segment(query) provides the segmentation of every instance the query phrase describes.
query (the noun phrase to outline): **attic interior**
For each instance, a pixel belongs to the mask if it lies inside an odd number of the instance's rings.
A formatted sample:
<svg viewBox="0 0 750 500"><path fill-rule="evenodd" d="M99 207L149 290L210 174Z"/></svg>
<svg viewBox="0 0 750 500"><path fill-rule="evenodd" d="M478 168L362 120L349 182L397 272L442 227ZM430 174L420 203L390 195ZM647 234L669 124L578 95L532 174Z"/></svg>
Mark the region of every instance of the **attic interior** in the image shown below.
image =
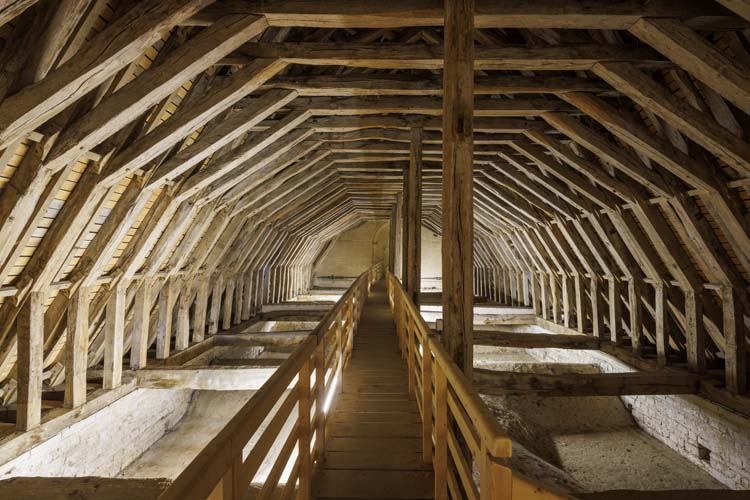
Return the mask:
<svg viewBox="0 0 750 500"><path fill-rule="evenodd" d="M747 0L336 0L0 0L0 498L208 499L289 498L700 500L750 498L750 404L747 363L750 319L750 4Z"/></svg>

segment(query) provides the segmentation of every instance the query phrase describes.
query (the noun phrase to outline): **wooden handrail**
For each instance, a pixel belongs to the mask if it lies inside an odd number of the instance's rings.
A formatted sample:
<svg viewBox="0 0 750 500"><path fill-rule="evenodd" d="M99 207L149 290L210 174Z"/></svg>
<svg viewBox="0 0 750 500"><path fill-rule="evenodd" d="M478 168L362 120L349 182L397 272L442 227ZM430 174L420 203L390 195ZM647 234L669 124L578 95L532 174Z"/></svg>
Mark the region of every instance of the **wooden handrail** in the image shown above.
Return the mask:
<svg viewBox="0 0 750 500"><path fill-rule="evenodd" d="M310 498L313 464L322 458L325 450L325 427L327 406L342 382L341 377L351 351L355 330L360 318L363 304L374 282L382 276L383 264L377 264L359 276L308 337L211 441L201 451L159 498L164 500L179 499L244 499L264 459L281 433L281 429L297 409L295 424L288 435L282 436L283 444L267 478L257 495L257 499L272 498ZM284 487L279 491L279 483L293 456L294 461ZM243 451L257 435L248 454ZM264 430L259 431L260 425L268 419L269 423ZM327 356L327 347L332 347L331 352ZM293 452L297 448L296 458Z"/></svg>
<svg viewBox="0 0 750 500"><path fill-rule="evenodd" d="M402 355L406 358L409 371L409 391L416 396L422 418L423 462L432 464L435 472L435 499L457 498L512 500L549 500L566 499L571 497L550 491L513 472L510 468L502 464L502 460L511 456L512 441L473 388L471 384L430 329L396 277L388 271L387 284L389 301L394 314ZM480 473L480 485L475 484L472 472L473 468L472 459L478 466ZM467 457L464 447L468 448L471 456ZM449 467L449 454L453 465Z"/></svg>

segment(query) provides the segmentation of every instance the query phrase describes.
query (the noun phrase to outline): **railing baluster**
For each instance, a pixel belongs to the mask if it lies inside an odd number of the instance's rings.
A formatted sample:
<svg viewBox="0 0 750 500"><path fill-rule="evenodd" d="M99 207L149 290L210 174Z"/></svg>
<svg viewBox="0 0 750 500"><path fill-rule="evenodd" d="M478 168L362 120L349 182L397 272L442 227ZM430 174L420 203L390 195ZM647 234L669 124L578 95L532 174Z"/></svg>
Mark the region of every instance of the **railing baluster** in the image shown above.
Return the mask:
<svg viewBox="0 0 750 500"><path fill-rule="evenodd" d="M299 448L290 481L299 480L298 497L310 499L313 461L322 462L325 456L325 435L326 415L324 409L332 379L338 380L338 390L343 393L343 365L347 355L351 353L354 333L361 316L366 293L382 274L379 264L360 277L327 315L313 334L279 369L240 412L243 416L241 422L229 424L191 463L161 496L162 500L175 500L183 498L209 498L213 500L234 500L243 498L271 442L263 433L246 462L242 462L242 448L257 430L274 404L287 394L286 411L275 417L266 433L274 433L271 427L282 424L296 402L299 406L298 420L260 493L260 498L269 498L278 493L276 487L295 445ZM522 498L562 499L567 497L544 490L520 476L514 476L511 469L501 464L497 459L510 456L510 440L440 344L434 340L418 309L409 300L395 276L390 273L387 277L389 301L394 313L402 356L408 358L410 392L415 392L417 376L421 375L422 427L422 455L425 463L432 462L435 475L435 498L447 500L449 490L458 494L458 478L449 467L448 421L450 408L455 406L465 421L455 436L467 439L467 432L475 433L482 441L474 444L480 469L480 495L482 499L512 500L513 483ZM312 437L311 414L311 371L314 365L316 376L315 403L316 454L313 458L310 447ZM331 328L335 328L335 345L328 359L338 364L326 388L327 371L325 347ZM298 377L296 393L285 392L296 373ZM421 373L417 373L417 350L421 348ZM284 494L293 493L294 486L286 485ZM452 401L448 405L449 386Z"/></svg>
<svg viewBox="0 0 750 500"><path fill-rule="evenodd" d="M401 318L401 311L402 305L398 297L394 295L393 310L397 336L398 337L399 349L403 358L405 354L405 344L403 340Z"/></svg>
<svg viewBox="0 0 750 500"><path fill-rule="evenodd" d="M221 487L219 491L221 495L219 498L223 500L233 500L234 497L233 492L233 487L234 467L230 467L226 472L222 479L220 483Z"/></svg>
<svg viewBox="0 0 750 500"><path fill-rule="evenodd" d="M233 500L241 500L244 496L245 491L249 485L251 478L244 482L242 475L243 463L241 449L239 453L234 459L231 469L231 484L232 482L231 493L228 497L225 492L224 498L227 499L231 498Z"/></svg>
<svg viewBox="0 0 750 500"><path fill-rule="evenodd" d="M343 391L343 366L344 358L342 336L343 330L341 312L336 315L336 348L337 354L336 377L338 381L337 391L340 395Z"/></svg>
<svg viewBox="0 0 750 500"><path fill-rule="evenodd" d="M310 453L311 433L310 404L311 406L310 393L310 360L308 359L303 364L299 372L297 385L298 391L298 413L299 447L298 451L299 463L299 485L298 498L301 500L309 500L311 496L311 488L312 466Z"/></svg>
<svg viewBox="0 0 750 500"><path fill-rule="evenodd" d="M444 500L448 499L447 488L448 459L447 440L447 378L441 367L437 365L435 371L435 427L434 431L435 451L433 466L434 466L435 488L435 500Z"/></svg>
<svg viewBox="0 0 750 500"><path fill-rule="evenodd" d="M422 344L422 399L423 403L422 440L422 450L423 462L427 464L432 463L433 444L432 441L433 420L432 397L432 357L431 352L427 344L427 339L424 339Z"/></svg>
<svg viewBox="0 0 750 500"><path fill-rule="evenodd" d="M409 393L415 393L417 377L421 377L422 422L422 455L424 463L432 463L434 472L434 499L461 498L464 493L471 499L478 495L483 500L512 500L515 483L517 497L531 500L536 498L548 500L569 498L533 484L522 477L513 475L513 471L497 460L511 456L511 441L459 368L455 364L424 321L417 306L413 304L398 280L392 273L387 273L387 280L389 301L394 314L402 356L407 359ZM449 452L462 453L461 439L470 447L480 469L479 490L472 480L470 459L457 463L449 460ZM421 348L421 368L417 362L417 350ZM449 421L456 422L456 426L449 427ZM483 290L489 285L485 281Z"/></svg>
<svg viewBox="0 0 750 500"><path fill-rule="evenodd" d="M395 311L396 315L396 322L398 326L399 339L402 357L405 361L406 357L406 352L407 348L406 337L404 329L403 321L405 305L402 301L400 294L396 299L397 310Z"/></svg>
<svg viewBox="0 0 750 500"><path fill-rule="evenodd" d="M329 334L327 329L315 351L315 356L316 404L315 408L316 430L316 450L317 454L316 459L317 463L322 463L325 457L325 453L326 439L325 440L326 416L324 409L326 394L326 386L325 381L326 377L325 356L325 340Z"/></svg>
<svg viewBox="0 0 750 500"><path fill-rule="evenodd" d="M361 289L357 288L353 294L350 300L349 305L347 309L348 320L347 322L348 326L346 346L346 350L347 360L353 347L353 339L355 327L354 323L356 315L355 314L355 297L357 296L357 292Z"/></svg>
<svg viewBox="0 0 750 500"><path fill-rule="evenodd" d="M416 365L415 340L414 342L415 332L415 327L414 320L410 314L405 314L405 318L407 339L407 349L408 381L408 387L409 393L413 395L415 392Z"/></svg>
<svg viewBox="0 0 750 500"><path fill-rule="evenodd" d="M276 460L258 498L278 497L277 486L294 449L298 446L298 456L290 480L296 484L283 487L284 495L294 491L299 478L298 496L307 500L311 496L312 458L319 462L324 460L326 443L325 434L326 414L324 410L332 378L338 379L339 392L343 391L343 366L346 354L350 353L355 329L361 316L364 300L372 285L382 274L382 265L376 265L357 279L337 303L325 316L313 333L279 368L238 414L193 460L160 496L161 500L176 500L186 498L209 498L213 500L237 500L243 497L273 442L269 437L278 433L294 404L299 404L298 420ZM276 403L286 401L265 431L259 431L259 427ZM258 431L262 434L251 451L247 461L242 461L242 449ZM315 457L311 454L310 446L312 438L311 409L312 397L316 397L315 412ZM335 328L336 343L328 359L326 348L331 328ZM327 360L338 363L335 373L327 383ZM285 391L295 375L299 375L295 392L289 393ZM311 372L314 363L316 385L315 395L311 394Z"/></svg>
<svg viewBox="0 0 750 500"><path fill-rule="evenodd" d="M403 356L408 360L409 345L408 330L409 312L407 307L404 304L401 309L402 336L403 337L404 347Z"/></svg>

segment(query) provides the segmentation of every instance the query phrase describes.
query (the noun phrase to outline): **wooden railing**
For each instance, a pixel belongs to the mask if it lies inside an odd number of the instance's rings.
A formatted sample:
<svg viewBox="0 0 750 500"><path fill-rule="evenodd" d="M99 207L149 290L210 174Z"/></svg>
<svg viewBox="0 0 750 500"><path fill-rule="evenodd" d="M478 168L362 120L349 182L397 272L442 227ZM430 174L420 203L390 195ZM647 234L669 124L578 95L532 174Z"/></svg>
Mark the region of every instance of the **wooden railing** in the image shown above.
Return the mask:
<svg viewBox="0 0 750 500"><path fill-rule="evenodd" d="M542 489L502 464L502 460L511 456L512 442L458 367L424 321L419 311L409 298L398 279L390 271L387 275L388 297L395 319L401 352L408 364L408 384L410 393L415 394L422 420L422 460L433 465L435 476L435 499L448 499L548 500L571 498ZM475 481L473 475L475 468L479 471L479 485Z"/></svg>
<svg viewBox="0 0 750 500"><path fill-rule="evenodd" d="M159 498L164 499L241 499L246 497L259 470L290 418L295 419L291 430L281 446L266 478L253 493L256 499L281 498L310 499L313 464L322 458L325 450L326 413L333 397L342 384L342 371L351 354L354 333L359 320L364 302L373 283L382 277L382 265L378 264L360 276L321 321L316 329L278 369L237 414L195 458ZM279 485L285 471L289 471L283 485ZM264 422L268 422L264 429L258 430Z"/></svg>

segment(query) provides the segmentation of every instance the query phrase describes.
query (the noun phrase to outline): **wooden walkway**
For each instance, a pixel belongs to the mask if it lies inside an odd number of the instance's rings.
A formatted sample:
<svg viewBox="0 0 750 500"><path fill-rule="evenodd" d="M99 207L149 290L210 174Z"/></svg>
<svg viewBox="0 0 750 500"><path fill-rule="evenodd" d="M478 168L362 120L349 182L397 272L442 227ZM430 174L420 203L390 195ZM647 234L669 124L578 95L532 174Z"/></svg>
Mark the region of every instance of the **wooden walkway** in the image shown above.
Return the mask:
<svg viewBox="0 0 750 500"><path fill-rule="evenodd" d="M385 282L381 281L375 284L363 310L362 319L355 337L353 353L343 377L343 391L330 410L325 463L313 481L314 492L318 499L433 499L433 475L431 467L422 463L420 417L415 399L408 394L406 362L400 356L394 321L387 300Z"/></svg>

